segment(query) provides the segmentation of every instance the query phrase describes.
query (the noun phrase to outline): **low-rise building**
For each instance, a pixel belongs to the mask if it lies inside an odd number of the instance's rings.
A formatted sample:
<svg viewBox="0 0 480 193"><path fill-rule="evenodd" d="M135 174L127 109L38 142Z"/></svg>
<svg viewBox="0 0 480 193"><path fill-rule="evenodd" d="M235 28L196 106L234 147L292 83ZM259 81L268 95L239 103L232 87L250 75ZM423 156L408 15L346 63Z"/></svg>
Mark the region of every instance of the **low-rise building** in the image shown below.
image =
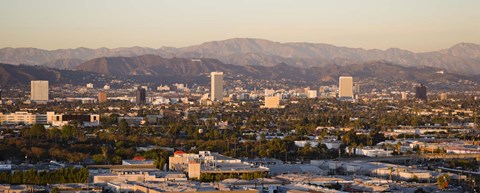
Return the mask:
<svg viewBox="0 0 480 193"><path fill-rule="evenodd" d="M55 114L55 112L47 112L46 117L47 115L47 123L52 125L55 126L61 126L73 123L82 124L80 125L88 127L91 126L98 126L100 123L100 116L97 114L86 115L78 114Z"/></svg>
<svg viewBox="0 0 480 193"><path fill-rule="evenodd" d="M168 167L172 170L182 170L187 172L189 178L195 178L200 179L202 174L217 175L224 175L226 174L234 176L239 176L243 174L268 173L269 169L265 167L261 166L256 166L247 162L243 162L239 159L228 157L215 152L205 151L201 151L197 154L188 154L184 152L177 151L169 159L170 166Z"/></svg>
<svg viewBox="0 0 480 193"><path fill-rule="evenodd" d="M360 148L358 147L354 150L356 155L361 155L369 157L382 157L391 156L393 152L393 150L386 150L381 148L373 147L368 147ZM348 146L346 149L347 153L349 151Z"/></svg>
<svg viewBox="0 0 480 193"><path fill-rule="evenodd" d="M37 123L37 116L39 122L44 120L44 116L43 118L42 115L38 114L35 114L24 111L20 111L18 112L7 114L0 113L0 123L3 124L21 124L32 125Z"/></svg>

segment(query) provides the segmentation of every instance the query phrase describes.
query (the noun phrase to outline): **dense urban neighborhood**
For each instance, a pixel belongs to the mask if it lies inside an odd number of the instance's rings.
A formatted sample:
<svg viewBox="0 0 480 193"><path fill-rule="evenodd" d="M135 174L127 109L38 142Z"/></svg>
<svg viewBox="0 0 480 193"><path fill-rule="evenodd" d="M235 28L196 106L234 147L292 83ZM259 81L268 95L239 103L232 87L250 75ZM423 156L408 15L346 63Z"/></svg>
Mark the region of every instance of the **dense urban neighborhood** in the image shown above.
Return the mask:
<svg viewBox="0 0 480 193"><path fill-rule="evenodd" d="M255 81L234 79L221 72L212 72L210 85L190 85L179 83L151 87L133 83L117 88L107 85L50 85L46 80L32 80L29 89L10 87L2 90L0 145L0 182L7 185L0 186L3 191L21 191L156 192L236 191L291 192L316 191L320 192L383 191L395 192L474 191L478 189L480 149L480 134L477 129L479 104L476 92L431 92L426 85L411 83L410 90L401 90L402 86L380 89L361 89L366 82L356 82L353 76L340 76L337 84L295 88L290 85L272 82L262 85ZM113 84L122 80L111 80Z"/></svg>

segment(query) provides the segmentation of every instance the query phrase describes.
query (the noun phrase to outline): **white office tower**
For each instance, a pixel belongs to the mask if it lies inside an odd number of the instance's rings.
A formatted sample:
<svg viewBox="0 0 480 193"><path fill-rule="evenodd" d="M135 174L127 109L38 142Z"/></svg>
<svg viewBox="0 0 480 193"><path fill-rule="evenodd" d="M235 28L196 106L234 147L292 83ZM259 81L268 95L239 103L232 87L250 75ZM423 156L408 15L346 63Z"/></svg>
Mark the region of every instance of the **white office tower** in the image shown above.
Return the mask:
<svg viewBox="0 0 480 193"><path fill-rule="evenodd" d="M360 94L360 85L359 84L355 84L353 91L355 95L356 93L356 95Z"/></svg>
<svg viewBox="0 0 480 193"><path fill-rule="evenodd" d="M265 99L265 103L264 108L279 108L280 106L280 96L266 96Z"/></svg>
<svg viewBox="0 0 480 193"><path fill-rule="evenodd" d="M107 84L103 87L104 89L105 90L109 90L111 87Z"/></svg>
<svg viewBox="0 0 480 193"><path fill-rule="evenodd" d="M353 78L350 76L340 76L339 79L339 98L349 99L353 99Z"/></svg>
<svg viewBox="0 0 480 193"><path fill-rule="evenodd" d="M317 95L317 90L308 90L307 92L308 98L317 98L318 94Z"/></svg>
<svg viewBox="0 0 480 193"><path fill-rule="evenodd" d="M211 72L211 100L213 101L217 101L222 102L223 100L223 72Z"/></svg>
<svg viewBox="0 0 480 193"><path fill-rule="evenodd" d="M49 86L48 81L44 80L32 80L31 83L31 100L34 101L48 101L49 99Z"/></svg>
<svg viewBox="0 0 480 193"><path fill-rule="evenodd" d="M405 92L401 92L401 99L403 100L407 100L407 93Z"/></svg>
<svg viewBox="0 0 480 193"><path fill-rule="evenodd" d="M87 85L86 83L86 88L93 89L94 87L93 83L88 83Z"/></svg>
<svg viewBox="0 0 480 193"><path fill-rule="evenodd" d="M447 93L441 93L440 96L440 100L447 100L448 98Z"/></svg>

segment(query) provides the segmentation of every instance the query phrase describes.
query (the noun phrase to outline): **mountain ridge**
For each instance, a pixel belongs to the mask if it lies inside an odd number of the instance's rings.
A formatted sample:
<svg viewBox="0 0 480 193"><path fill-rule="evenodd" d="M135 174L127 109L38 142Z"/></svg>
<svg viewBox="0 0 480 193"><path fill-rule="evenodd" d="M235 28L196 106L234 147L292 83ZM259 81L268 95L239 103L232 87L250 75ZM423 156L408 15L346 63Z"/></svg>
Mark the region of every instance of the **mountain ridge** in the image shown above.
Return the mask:
<svg viewBox="0 0 480 193"><path fill-rule="evenodd" d="M145 56L125 57L113 57L99 58L88 61L76 67L77 70L116 76L142 76L197 77L204 76L213 71L222 71L231 77L240 75L254 79L263 80L270 80L287 79L297 81L304 81L308 83L317 84L324 82L336 82L338 77L342 75L351 75L357 78L364 79L375 79L380 82L388 84L405 81L420 82L457 82L460 80L466 80L477 81L474 77L450 73L440 68L421 66L423 67L397 65L386 61L379 61L345 65L330 64L320 67L316 67L302 68L280 63L273 66L251 65L242 66L230 64L226 64L216 59L211 59L165 58L154 55L143 55ZM112 69L115 71L104 71L107 69ZM441 74L437 71L443 71Z"/></svg>
<svg viewBox="0 0 480 193"><path fill-rule="evenodd" d="M314 67L302 68L293 66L286 63L280 63L273 66L251 65L243 66L223 63L216 59L166 58L155 55L143 55L130 57L108 57L92 59L81 64L74 70L62 70L40 66L0 64L0 86L9 86L21 84L28 85L29 81L35 79L47 79L53 84L67 84L80 85L92 82L99 85L103 85L114 79L127 80L150 85L168 84L182 82L189 84L201 84L208 85L209 80L208 74L213 71L224 71L226 79L241 80L249 79L256 81L262 80L277 81L300 87L337 84L339 75L352 75L356 82L361 82L364 88L368 90L388 87L400 83L406 86L402 89L412 89L407 86L418 82L427 83L430 88L449 90L475 89L480 82L476 76L459 75L433 67L426 67L404 66L385 61L379 61L345 65L331 64L320 67Z"/></svg>
<svg viewBox="0 0 480 193"><path fill-rule="evenodd" d="M48 80L52 84L75 84L73 85L84 84L90 82L96 82L95 77L101 76L99 74L88 72L55 69L42 66L18 65L14 65L10 64L0 63L0 86L8 86L29 85L31 80Z"/></svg>
<svg viewBox="0 0 480 193"><path fill-rule="evenodd" d="M254 65L273 66L282 62L292 66L305 68L314 67L320 67L332 64L344 65L383 60L406 66L429 66L441 68L458 73L471 75L480 73L480 45L475 43L459 43L445 49L427 52L414 52L397 48L390 48L385 50L344 47L320 43L290 42L282 43L263 39L247 38L234 38L225 40L206 42L201 44L177 48L169 47L153 48L134 46L135 47L105 48L90 49L82 47L73 49L59 49L50 51L34 48L0 48L0 62L18 64L28 64L39 65L50 64L50 67L65 68L73 68L79 63L60 63L54 64L57 60L77 59L85 61L101 57L112 57L121 56L125 57L147 55L156 55L166 58L212 58L217 59L224 63L239 65Z"/></svg>

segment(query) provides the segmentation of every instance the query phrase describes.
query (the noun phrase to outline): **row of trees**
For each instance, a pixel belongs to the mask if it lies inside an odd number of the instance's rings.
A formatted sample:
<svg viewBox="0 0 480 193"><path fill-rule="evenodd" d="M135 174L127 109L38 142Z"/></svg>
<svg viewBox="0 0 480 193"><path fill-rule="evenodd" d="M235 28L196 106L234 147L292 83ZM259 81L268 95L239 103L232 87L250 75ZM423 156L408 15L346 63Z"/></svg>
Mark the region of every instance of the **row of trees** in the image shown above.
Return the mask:
<svg viewBox="0 0 480 193"><path fill-rule="evenodd" d="M5 172L0 173L0 183L13 184L27 184L42 185L60 183L85 183L88 181L89 173L86 168L62 168L62 169L46 172L48 171L44 171L40 172L35 170L21 171L17 171L13 173Z"/></svg>
<svg viewBox="0 0 480 193"><path fill-rule="evenodd" d="M22 135L30 140L34 139L38 140L45 139L57 141L58 140L66 140L71 139L75 137L78 137L79 133L78 128L72 125L65 125L60 128L54 127L47 130L45 129L44 125L40 124L36 124L24 130L23 131Z"/></svg>
<svg viewBox="0 0 480 193"><path fill-rule="evenodd" d="M201 174L200 177L199 181L203 182L207 182L218 181L231 178L239 178L245 180L252 180L254 179L267 177L265 173L260 171L256 171L256 172L245 173L241 174L237 173L224 174L204 173Z"/></svg>

